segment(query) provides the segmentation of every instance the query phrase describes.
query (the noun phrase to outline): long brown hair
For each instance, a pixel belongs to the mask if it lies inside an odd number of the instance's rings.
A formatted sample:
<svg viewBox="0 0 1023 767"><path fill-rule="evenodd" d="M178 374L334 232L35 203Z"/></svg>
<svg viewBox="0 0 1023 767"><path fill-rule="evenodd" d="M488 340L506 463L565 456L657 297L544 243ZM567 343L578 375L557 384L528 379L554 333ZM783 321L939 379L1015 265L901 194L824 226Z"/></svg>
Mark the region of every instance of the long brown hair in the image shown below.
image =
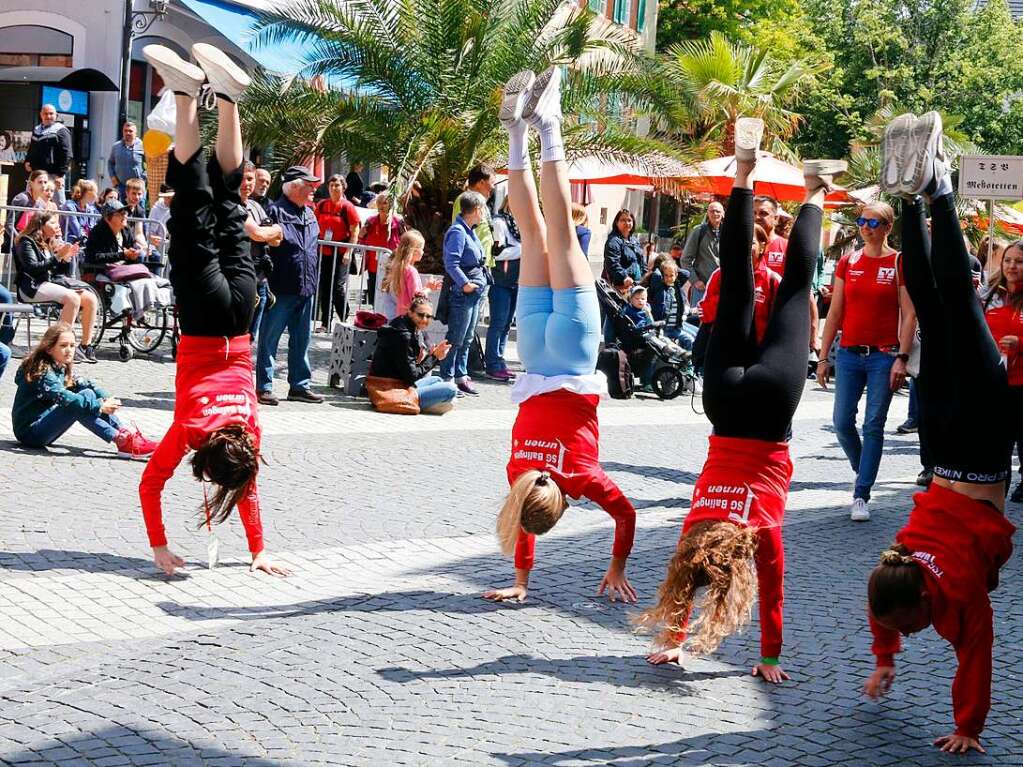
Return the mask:
<svg viewBox="0 0 1023 767"><path fill-rule="evenodd" d="M58 214L51 210L39 210L33 214L28 223L16 238L16 242L24 238L31 238L39 244L47 248L51 247L55 238L45 239L42 231L44 226L53 218Z"/></svg>
<svg viewBox="0 0 1023 767"><path fill-rule="evenodd" d="M209 521L218 524L227 519L232 510L249 491L258 473L261 456L252 433L241 424L233 424L213 431L206 442L196 450L192 457L191 462L194 477L200 481L210 481L216 488L212 497L205 499L205 504L199 508L200 527Z"/></svg>
<svg viewBox="0 0 1023 767"><path fill-rule="evenodd" d="M924 585L924 577L919 565L914 561L908 548L901 544L893 544L890 548L882 552L879 565L872 570L868 583L868 598L870 613L876 618L883 618L899 609L914 609L921 604Z"/></svg>
<svg viewBox="0 0 1023 767"><path fill-rule="evenodd" d="M70 325L63 322L56 322L47 328L36 347L24 358L19 368L26 382L31 383L36 381L57 364L51 354L63 333L71 333L74 338L74 331ZM63 365L65 386L71 386L73 379L73 362Z"/></svg>
<svg viewBox="0 0 1023 767"><path fill-rule="evenodd" d="M522 473L513 483L497 519L497 535L503 555L510 556L514 551L520 531L538 535L548 532L562 516L567 505L562 490L546 471L531 469Z"/></svg>
<svg viewBox="0 0 1023 767"><path fill-rule="evenodd" d="M678 646L678 634L687 633L684 645L687 652L695 656L708 654L714 651L724 639L748 623L757 591L757 582L753 559L757 546L757 533L755 529L723 521L705 521L697 523L681 537L658 592L656 604L632 619L640 630L656 630L655 644L660 647ZM706 593L697 601L696 594L700 587L706 587ZM689 621L690 614L695 609L699 615L695 621Z"/></svg>
<svg viewBox="0 0 1023 767"><path fill-rule="evenodd" d="M388 261L381 287L385 291L390 293L396 297L400 297L406 268L412 266L412 259L414 251L418 248L423 248L425 244L425 239L419 231L414 229L409 229L404 232L394 253Z"/></svg>
<svg viewBox="0 0 1023 767"><path fill-rule="evenodd" d="M992 277L988 284L989 289L983 305L986 312L995 295L1001 293L1005 302L1013 307L1017 311L1023 311L1023 290L1010 291L1004 269L1005 258L1011 249L1016 249L1023 253L1023 238L1004 247L1002 254L1002 263L996 276Z"/></svg>

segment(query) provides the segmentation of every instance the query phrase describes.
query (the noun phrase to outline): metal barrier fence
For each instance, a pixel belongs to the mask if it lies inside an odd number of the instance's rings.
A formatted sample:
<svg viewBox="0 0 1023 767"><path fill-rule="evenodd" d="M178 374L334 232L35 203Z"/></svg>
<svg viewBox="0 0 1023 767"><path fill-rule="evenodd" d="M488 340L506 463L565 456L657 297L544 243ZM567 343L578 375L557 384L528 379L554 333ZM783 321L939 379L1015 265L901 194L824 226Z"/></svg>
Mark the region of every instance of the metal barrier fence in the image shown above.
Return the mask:
<svg viewBox="0 0 1023 767"><path fill-rule="evenodd" d="M13 287L15 272L13 253L16 230L16 222L23 214L40 212L40 208L23 206L0 205L0 220L5 220L3 231L7 233L3 239L8 241L6 249L0 247L0 281L14 292ZM142 224L147 246L151 253L157 253L159 258L143 258L142 262L155 263L159 261L161 268L167 265L167 249L169 238L165 223L156 219L135 217L130 217L126 220L133 226L138 223ZM83 218L94 221L102 220L102 214L59 209L51 211L61 219L72 217ZM73 276L78 277L79 265L77 261L72 262ZM155 235L159 239L159 243L153 243L151 238ZM61 231L67 232L62 220Z"/></svg>
<svg viewBox="0 0 1023 767"><path fill-rule="evenodd" d="M376 298L380 293L380 282L388 261L393 254L389 248L367 245L360 243L341 242L332 240L318 240L318 250L320 255L316 294L314 298L313 321L317 320L320 298L319 282L325 259L330 258L331 277L330 282L331 288L328 292L328 319L334 316L335 289L338 285L338 270L349 270L355 257L361 253L362 259L356 272L359 277L357 292L358 299L355 305L360 309L367 305L377 304ZM377 266L377 279L374 296L363 296L367 281L366 256L370 253L378 253ZM349 274L345 274L345 278L342 282L345 287L345 300L350 297ZM323 247L332 249L332 256L323 256Z"/></svg>

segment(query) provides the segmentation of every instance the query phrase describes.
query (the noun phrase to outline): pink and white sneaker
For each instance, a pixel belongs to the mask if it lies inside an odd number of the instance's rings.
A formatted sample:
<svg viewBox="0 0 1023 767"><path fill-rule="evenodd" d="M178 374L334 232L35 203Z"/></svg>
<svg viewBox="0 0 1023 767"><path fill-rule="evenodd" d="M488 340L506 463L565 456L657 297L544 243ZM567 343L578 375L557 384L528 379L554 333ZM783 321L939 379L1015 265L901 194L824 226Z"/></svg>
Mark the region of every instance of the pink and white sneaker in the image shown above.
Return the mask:
<svg viewBox="0 0 1023 767"><path fill-rule="evenodd" d="M115 438L115 444L118 450L118 457L134 460L147 461L157 448L159 443L148 439L136 427L132 429L122 428Z"/></svg>

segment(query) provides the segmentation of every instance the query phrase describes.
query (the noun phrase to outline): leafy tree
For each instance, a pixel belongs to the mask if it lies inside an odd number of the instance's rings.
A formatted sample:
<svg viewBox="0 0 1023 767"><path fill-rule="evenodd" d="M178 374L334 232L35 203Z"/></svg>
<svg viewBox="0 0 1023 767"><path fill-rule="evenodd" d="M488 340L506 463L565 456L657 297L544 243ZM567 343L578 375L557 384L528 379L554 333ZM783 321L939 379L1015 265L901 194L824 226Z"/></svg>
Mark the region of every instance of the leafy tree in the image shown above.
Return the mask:
<svg viewBox="0 0 1023 767"><path fill-rule="evenodd" d="M590 119L566 120L563 134L568 151L632 161L655 144L636 136L629 121L609 114L609 104L626 102L623 87L636 70L639 54L631 31L593 16L586 8L568 8L556 0L299 0L261 15L260 42L269 45L296 40L311 43L312 49L301 78L262 77L248 92L241 106L245 138L254 145L273 146L274 164L279 167L311 155L345 156L386 165L407 219L436 245L450 217L451 204L472 165L482 162L503 162L507 139L497 119L503 85L515 73L526 68L539 72L552 65L567 65L564 111ZM314 89L304 77L324 75L335 87Z"/></svg>
<svg viewBox="0 0 1023 767"><path fill-rule="evenodd" d="M713 32L720 32L733 41L757 46L771 51L774 56L783 59L807 53L810 49L806 44L809 30L807 19L798 0L661 0L658 12L657 49L662 52L684 41L705 39Z"/></svg>

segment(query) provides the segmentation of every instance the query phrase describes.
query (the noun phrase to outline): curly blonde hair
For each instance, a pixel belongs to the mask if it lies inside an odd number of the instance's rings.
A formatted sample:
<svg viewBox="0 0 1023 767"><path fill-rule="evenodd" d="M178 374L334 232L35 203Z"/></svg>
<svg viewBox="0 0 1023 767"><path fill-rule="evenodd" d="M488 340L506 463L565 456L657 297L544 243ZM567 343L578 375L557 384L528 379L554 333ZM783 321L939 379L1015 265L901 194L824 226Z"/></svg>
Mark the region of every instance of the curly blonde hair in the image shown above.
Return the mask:
<svg viewBox="0 0 1023 767"><path fill-rule="evenodd" d="M758 541L756 529L721 521L703 521L684 532L669 563L665 578L658 590L657 603L632 619L639 630L658 631L654 641L658 648L679 646L678 636L684 633L688 635L683 645L688 654L698 656L712 653L726 637L736 632L749 622L757 591L757 582L754 559ZM706 593L697 600L697 590L706 586ZM694 608L699 615L693 622L688 619Z"/></svg>

